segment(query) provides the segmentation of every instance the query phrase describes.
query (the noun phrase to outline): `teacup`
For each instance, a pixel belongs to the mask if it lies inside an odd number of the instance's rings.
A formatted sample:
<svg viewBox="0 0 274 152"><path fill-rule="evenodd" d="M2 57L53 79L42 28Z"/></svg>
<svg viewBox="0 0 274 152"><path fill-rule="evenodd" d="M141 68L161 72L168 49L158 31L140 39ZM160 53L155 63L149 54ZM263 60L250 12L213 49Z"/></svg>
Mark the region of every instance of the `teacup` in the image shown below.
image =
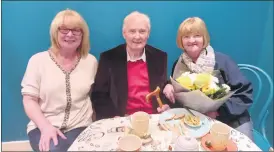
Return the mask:
<svg viewBox="0 0 274 152"><path fill-rule="evenodd" d="M225 125L227 124L221 123L214 123L212 126L211 130L210 131L210 137L211 135L210 141L212 145L212 148L217 151L222 151L226 149L230 136L230 130L229 126Z"/></svg>
<svg viewBox="0 0 274 152"><path fill-rule="evenodd" d="M145 136L148 132L149 128L149 114L145 112L139 111L131 115L131 126L134 132L134 134L140 137L141 137Z"/></svg>
<svg viewBox="0 0 274 152"><path fill-rule="evenodd" d="M199 144L196 138L190 136L184 135L180 135L177 139L175 143L175 147L174 148L175 151L199 151Z"/></svg>
<svg viewBox="0 0 274 152"><path fill-rule="evenodd" d="M140 139L141 138L135 135L129 134L130 135L126 135L120 138L118 142L118 145L119 151L140 151L142 144L142 140Z"/></svg>

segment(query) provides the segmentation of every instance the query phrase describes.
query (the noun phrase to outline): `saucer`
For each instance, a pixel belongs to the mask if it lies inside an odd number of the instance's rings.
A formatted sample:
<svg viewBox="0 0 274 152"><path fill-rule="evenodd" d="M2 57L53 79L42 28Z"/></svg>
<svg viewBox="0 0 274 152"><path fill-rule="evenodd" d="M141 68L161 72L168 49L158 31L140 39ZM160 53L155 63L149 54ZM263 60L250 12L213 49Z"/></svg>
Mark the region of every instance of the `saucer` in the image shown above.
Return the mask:
<svg viewBox="0 0 274 152"><path fill-rule="evenodd" d="M144 137L140 137L142 141L143 146L144 144L148 144L148 143L152 142L153 139L152 138L150 133L148 132ZM135 135L134 132L134 130L132 128L128 127L126 127L125 132L125 134L131 134Z"/></svg>
<svg viewBox="0 0 274 152"><path fill-rule="evenodd" d="M152 142L153 138L152 140L151 136L147 137L149 138L141 138L143 145L147 144L151 142Z"/></svg>
<svg viewBox="0 0 274 152"><path fill-rule="evenodd" d="M211 147L207 147L206 145L206 141L210 140L211 137L210 134L205 135L204 137L202 137L201 141L201 145L204 150L209 151L216 151ZM226 149L222 151L238 151L238 149L236 143L235 143L230 139L228 142Z"/></svg>

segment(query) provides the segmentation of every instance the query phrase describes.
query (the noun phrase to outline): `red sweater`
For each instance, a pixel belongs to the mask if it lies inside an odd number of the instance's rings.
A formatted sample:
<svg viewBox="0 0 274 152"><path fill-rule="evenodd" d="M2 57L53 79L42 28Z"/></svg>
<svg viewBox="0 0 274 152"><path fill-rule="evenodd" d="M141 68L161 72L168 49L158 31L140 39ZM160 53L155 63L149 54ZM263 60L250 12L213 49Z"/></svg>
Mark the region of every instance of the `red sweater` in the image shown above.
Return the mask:
<svg viewBox="0 0 274 152"><path fill-rule="evenodd" d="M126 113L130 115L131 114L138 111L143 111L149 113L149 114L153 113L153 110L152 103L147 103L145 98L148 93L150 92L149 79L147 67L147 63L142 60L139 60L135 62L128 61L127 64L127 68L128 88L128 97L126 109Z"/></svg>

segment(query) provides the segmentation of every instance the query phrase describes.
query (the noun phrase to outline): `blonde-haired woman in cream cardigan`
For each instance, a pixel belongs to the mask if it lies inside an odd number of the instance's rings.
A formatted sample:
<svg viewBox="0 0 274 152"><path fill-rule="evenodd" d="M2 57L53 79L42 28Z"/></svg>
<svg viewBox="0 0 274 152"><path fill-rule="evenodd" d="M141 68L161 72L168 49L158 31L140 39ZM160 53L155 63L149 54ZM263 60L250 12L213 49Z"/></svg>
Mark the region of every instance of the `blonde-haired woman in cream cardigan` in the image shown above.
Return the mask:
<svg viewBox="0 0 274 152"><path fill-rule="evenodd" d="M23 103L26 114L31 120L27 127L27 131L32 148L36 151L66 151L76 138L92 121L93 110L89 95L97 69L97 61L95 57L89 53L90 46L89 39L89 29L87 24L80 14L75 11L67 9L58 13L53 20L50 27L51 45L50 49L46 51L40 52L32 56L29 61L27 67L22 83L22 87Z"/></svg>

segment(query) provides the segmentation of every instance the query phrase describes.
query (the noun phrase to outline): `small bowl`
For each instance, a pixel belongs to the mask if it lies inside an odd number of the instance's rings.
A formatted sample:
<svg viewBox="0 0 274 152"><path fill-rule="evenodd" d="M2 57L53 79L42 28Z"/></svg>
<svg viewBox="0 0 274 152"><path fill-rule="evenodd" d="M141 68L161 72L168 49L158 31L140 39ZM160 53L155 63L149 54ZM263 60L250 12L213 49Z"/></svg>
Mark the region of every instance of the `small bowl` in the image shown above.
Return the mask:
<svg viewBox="0 0 274 152"><path fill-rule="evenodd" d="M120 138L118 142L118 147L120 151L138 151L140 150L142 145L142 141L141 138L135 135L129 134L130 135L126 135Z"/></svg>
<svg viewBox="0 0 274 152"><path fill-rule="evenodd" d="M202 122L201 118L198 125L194 125L187 123L186 118L185 120L185 116L184 119L183 119L185 124L191 127L196 128L201 126Z"/></svg>

